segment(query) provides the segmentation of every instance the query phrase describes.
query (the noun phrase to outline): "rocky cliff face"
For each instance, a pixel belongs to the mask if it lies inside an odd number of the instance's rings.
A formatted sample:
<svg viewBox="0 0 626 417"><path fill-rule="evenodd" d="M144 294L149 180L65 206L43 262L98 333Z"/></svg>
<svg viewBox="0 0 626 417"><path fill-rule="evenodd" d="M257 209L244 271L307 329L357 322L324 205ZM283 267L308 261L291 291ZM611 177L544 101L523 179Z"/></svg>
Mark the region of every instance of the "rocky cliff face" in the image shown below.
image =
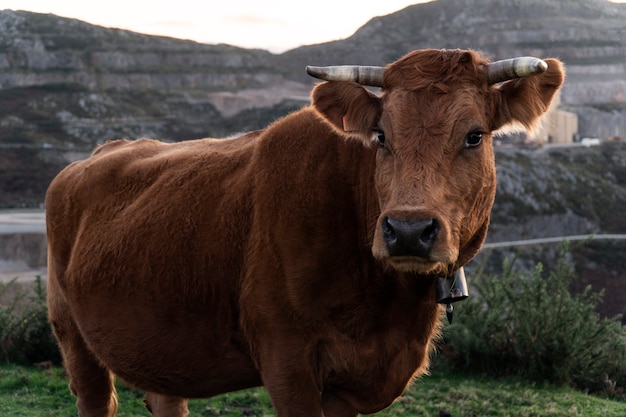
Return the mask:
<svg viewBox="0 0 626 417"><path fill-rule="evenodd" d="M143 35L126 31L99 27L75 20L55 16L4 10L0 15L0 146L53 146L57 148L86 150L108 139L150 137L172 141L211 136L224 136L240 131L260 128L284 113L299 107L307 100L308 87L287 81L275 68L275 56L266 51L243 49L225 45L205 45L189 41Z"/></svg>
<svg viewBox="0 0 626 417"><path fill-rule="evenodd" d="M610 142L600 146L588 147L548 147L535 150L522 150L510 147L498 148L496 154L498 184L497 195L489 235L489 241L500 241L571 235L618 233L626 233L626 219L621 208L626 207L626 142Z"/></svg>
<svg viewBox="0 0 626 417"><path fill-rule="evenodd" d="M563 93L563 103L579 114L581 134L602 137L626 135L626 6L602 0L439 0L409 7L396 13L372 19L351 37L341 41L299 48L280 55L258 50L248 50L225 45L208 45L99 27L75 20L24 12L0 11L0 149L0 175L13 175L16 157L41 156L42 171L52 172L73 152L90 150L95 144L111 138L155 137L166 140L180 140L210 136L219 137L263 127L276 118L305 104L313 81L303 73L305 64L385 64L416 48L472 48L482 50L495 59L519 55L557 56L565 61L569 73ZM22 187L17 181L2 181L5 192L0 198L0 205L10 203ZM41 172L43 185L31 194L41 200L41 189L47 185L48 174ZM57 151L54 157L39 155L45 149ZM28 185L36 181L38 173L30 171Z"/></svg>
<svg viewBox="0 0 626 417"><path fill-rule="evenodd" d="M603 137L626 135L626 6L602 0L439 0L409 7L396 13L372 19L351 37L341 41L299 48L280 55L258 50L248 50L225 45L205 45L189 41L143 35L121 30L104 28L57 16L4 10L0 14L0 175L9 181L0 181L0 205L39 203L51 173L66 161L108 139L150 137L174 141L207 136L220 137L265 126L275 119L307 103L312 80L303 73L305 64L385 64L416 48L472 48L482 50L495 59L519 55L558 56L566 62L568 76L563 93L563 104L579 114L582 136ZM28 157L39 158L40 166L27 172L16 170L15 165L33 167L32 163L18 163ZM17 198L24 188L33 198Z"/></svg>
<svg viewBox="0 0 626 417"><path fill-rule="evenodd" d="M262 50L248 50L225 45L208 45L105 28L55 16L5 10L0 13L0 97L0 143L31 141L46 134L48 143L95 143L114 135L133 137L149 135L171 140L187 139L192 136L219 136L265 125L268 121L306 103L309 88L313 82L302 70L306 64L358 64L383 65L416 48L471 48L484 51L494 59L518 55L557 56L567 64L568 76L562 99L564 105L579 114L581 135L592 137L626 136L626 5L600 0L439 0L409 7L396 13L372 19L347 40L299 48L277 56ZM237 120L242 112L267 114L257 123L241 123ZM31 97L17 106L9 97ZM85 105L76 110L76 100ZM66 93L68 89L75 91L73 96Z"/></svg>
<svg viewBox="0 0 626 417"><path fill-rule="evenodd" d="M569 74L563 91L562 104L579 115L581 135L595 137L626 136L626 6L602 0L440 0L409 7L391 15L374 18L346 40L295 49L280 55L222 45L208 45L93 26L81 21L25 12L0 11L0 208L41 206L49 180L69 161L86 156L94 145L107 139L153 137L169 141L211 136L220 137L265 126L273 120L306 104L312 82L302 70L306 64L322 65L353 64L384 65L417 48L471 48L486 52L493 60L520 55L557 56L565 62ZM488 240L496 241L578 234L626 233L626 144L617 142L590 148L527 150L497 148L498 190ZM622 313L626 300L623 281L626 269L624 244L599 242L576 249L575 255L583 281L605 289L612 299L604 313ZM520 250L521 261L553 260L557 249L553 246ZM494 262L514 250L495 252Z"/></svg>
<svg viewBox="0 0 626 417"><path fill-rule="evenodd" d="M265 86L281 79L271 71L272 56L269 52L258 50L249 50L221 45L205 45L190 41L144 35L122 30L105 28L88 24L77 20L33 13L5 10L0 13L0 84L3 88L57 84L75 84L94 90L121 89L147 89L173 91L181 89L224 90Z"/></svg>

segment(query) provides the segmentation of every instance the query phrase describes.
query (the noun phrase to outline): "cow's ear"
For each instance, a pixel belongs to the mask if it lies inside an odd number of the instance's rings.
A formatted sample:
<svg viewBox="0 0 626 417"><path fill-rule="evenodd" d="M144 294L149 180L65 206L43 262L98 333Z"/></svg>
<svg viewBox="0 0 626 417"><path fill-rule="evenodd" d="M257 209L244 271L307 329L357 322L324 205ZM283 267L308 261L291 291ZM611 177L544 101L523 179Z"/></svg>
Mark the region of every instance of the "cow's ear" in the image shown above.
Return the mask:
<svg viewBox="0 0 626 417"><path fill-rule="evenodd" d="M367 143L371 143L373 133L377 126L380 110L380 100L376 95L354 82L333 81L322 83L316 86L312 93L312 105L323 118L341 135L359 138Z"/></svg>
<svg viewBox="0 0 626 417"><path fill-rule="evenodd" d="M542 115L547 111L554 96L564 82L565 72L562 63L555 59L545 59L548 66L547 70L539 75L525 77L509 81L494 89L494 95L495 114L492 127L494 131L508 125L520 125L527 129L531 130L535 128L541 119Z"/></svg>

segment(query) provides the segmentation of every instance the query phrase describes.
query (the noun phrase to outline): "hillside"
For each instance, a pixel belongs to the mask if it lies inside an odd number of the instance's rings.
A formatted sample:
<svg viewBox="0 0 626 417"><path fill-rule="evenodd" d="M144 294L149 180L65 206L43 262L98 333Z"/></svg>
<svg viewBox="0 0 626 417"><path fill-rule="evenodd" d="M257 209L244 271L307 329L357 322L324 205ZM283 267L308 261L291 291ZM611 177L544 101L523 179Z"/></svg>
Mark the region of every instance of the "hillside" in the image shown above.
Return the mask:
<svg viewBox="0 0 626 417"><path fill-rule="evenodd" d="M312 81L303 71L305 64L358 64L385 65L411 50L421 48L471 48L484 51L494 59L520 55L557 56L567 64L568 78L563 93L563 104L579 115L581 136L606 137L626 134L626 5L600 0L439 0L408 7L395 13L370 20L352 36L340 41L298 48L278 56L262 50L249 50L226 45L205 45L190 41L144 35L122 30L105 28L58 16L5 10L0 15L0 143L50 144L63 147L88 148L108 138L149 136L169 140L178 140L206 136L222 136L264 126L272 120L306 103Z"/></svg>
<svg viewBox="0 0 626 417"><path fill-rule="evenodd" d="M144 35L117 29L108 29L57 16L6 10L0 12L0 208L41 206L49 180L70 161L84 156L97 144L108 139L150 137L173 141L209 136L220 137L260 128L277 118L306 104L314 81L303 72L304 65L356 64L383 65L416 48L472 48L486 52L493 60L520 55L557 56L566 63L568 75L561 103L579 116L581 135L593 137L626 136L626 5L600 0L438 0L372 19L350 37L341 41L302 47L277 55L261 50L249 50L226 45L205 45L190 41ZM527 150L505 147L496 149L499 181L489 241L575 234L626 232L626 220L623 209L626 204L626 143L614 142L591 148L556 148ZM605 314L620 313L626 304L626 291L618 284L626 272L624 245L597 242L575 250L583 282L607 289L610 299ZM523 254L522 259L555 258L554 246ZM496 251L492 263L513 252Z"/></svg>
<svg viewBox="0 0 626 417"><path fill-rule="evenodd" d="M0 17L0 144L47 144L68 148L90 148L108 138L150 136L171 140L181 140L210 135L220 136L251 128L276 117L275 112L266 117L262 109L247 118L260 121L247 121L245 112L235 122L220 113L218 100L227 92L265 88L285 83L284 78L273 71L275 57L267 51L242 49L225 45L204 45L189 41L143 35L122 30L102 28L72 19L25 12L1 11ZM208 98L217 93L215 104Z"/></svg>

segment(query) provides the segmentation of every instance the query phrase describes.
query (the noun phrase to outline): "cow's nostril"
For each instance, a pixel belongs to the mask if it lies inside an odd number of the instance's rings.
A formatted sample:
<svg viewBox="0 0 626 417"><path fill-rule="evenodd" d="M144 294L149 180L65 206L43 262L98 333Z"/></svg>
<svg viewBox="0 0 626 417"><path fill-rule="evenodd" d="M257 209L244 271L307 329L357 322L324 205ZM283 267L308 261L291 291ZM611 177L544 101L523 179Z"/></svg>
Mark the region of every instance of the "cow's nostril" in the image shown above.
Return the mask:
<svg viewBox="0 0 626 417"><path fill-rule="evenodd" d="M386 217L382 223L383 238L387 246L390 256L414 256L427 258L435 243L440 229L437 219L430 219L414 221L398 220Z"/></svg>
<svg viewBox="0 0 626 417"><path fill-rule="evenodd" d="M388 217L383 218L382 226L383 234L385 239L396 239L396 235L394 229L390 223Z"/></svg>
<svg viewBox="0 0 626 417"><path fill-rule="evenodd" d="M431 219L431 223L429 226L425 227L420 237L421 242L425 245L433 246L439 232L439 225L437 219Z"/></svg>

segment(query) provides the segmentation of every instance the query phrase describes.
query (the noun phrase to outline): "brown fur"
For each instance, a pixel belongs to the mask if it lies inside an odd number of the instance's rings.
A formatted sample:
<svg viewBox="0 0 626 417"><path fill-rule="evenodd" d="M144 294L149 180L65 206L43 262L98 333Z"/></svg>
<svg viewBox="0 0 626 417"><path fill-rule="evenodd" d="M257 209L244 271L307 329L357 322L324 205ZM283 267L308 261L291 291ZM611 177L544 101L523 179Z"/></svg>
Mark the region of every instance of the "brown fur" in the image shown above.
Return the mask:
<svg viewBox="0 0 626 417"><path fill-rule="evenodd" d="M115 415L117 401L112 383L114 374L147 392L146 401L154 416L186 416L186 398L203 397L263 384L270 394L278 416L345 417L382 410L401 394L413 377L426 373L431 346L438 332L440 311L435 301L433 277L447 273L467 263L481 247L485 237L496 186L491 131L517 121L530 126L543 112L564 79L560 62L550 59L547 73L494 87L486 85L485 60L473 51L414 51L388 67L383 95L379 98L353 82L326 82L313 90L312 105L288 116L263 130L232 139L208 139L171 144L148 140L110 142L98 148L91 157L65 168L50 185L46 201L49 248L49 315L62 350L81 417ZM381 236L381 218L389 214L406 220L434 216L443 229L429 258L390 258ZM474 149L463 148L465 134L478 129L484 133L483 145ZM377 129L386 132L387 148L376 147L371 141Z"/></svg>

